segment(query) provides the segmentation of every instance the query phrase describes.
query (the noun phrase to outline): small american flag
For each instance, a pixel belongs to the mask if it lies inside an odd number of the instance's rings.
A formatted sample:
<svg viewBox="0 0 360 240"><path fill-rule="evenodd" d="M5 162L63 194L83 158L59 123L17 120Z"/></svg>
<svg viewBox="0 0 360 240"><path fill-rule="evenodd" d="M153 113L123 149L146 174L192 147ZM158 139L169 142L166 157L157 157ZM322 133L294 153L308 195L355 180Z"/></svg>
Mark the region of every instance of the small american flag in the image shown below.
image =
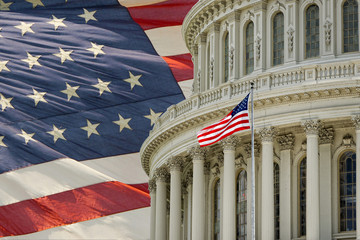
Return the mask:
<svg viewBox="0 0 360 240"><path fill-rule="evenodd" d="M199 143L201 147L207 146L217 142L223 139L228 136L229 136L238 131L250 129L249 119L248 112L248 100L250 93L233 109L233 110L222 119L218 122L211 125L205 128L198 132L197 136Z"/></svg>

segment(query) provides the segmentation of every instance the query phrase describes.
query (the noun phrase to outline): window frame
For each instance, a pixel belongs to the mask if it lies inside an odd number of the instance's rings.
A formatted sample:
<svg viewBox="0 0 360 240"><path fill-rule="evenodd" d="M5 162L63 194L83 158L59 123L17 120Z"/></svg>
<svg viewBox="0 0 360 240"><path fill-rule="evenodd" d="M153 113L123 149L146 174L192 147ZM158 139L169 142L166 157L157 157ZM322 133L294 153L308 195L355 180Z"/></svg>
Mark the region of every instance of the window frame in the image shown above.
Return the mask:
<svg viewBox="0 0 360 240"><path fill-rule="evenodd" d="M255 30L255 26L254 22L250 20L250 21L245 24L245 29L244 48L244 59L245 57L244 66L244 76L249 75L253 72L254 72L255 66ZM250 71L248 71L247 54L248 45L250 45L252 44L252 56L253 54L252 61L252 70ZM248 28L250 25L251 23L253 26L252 38L252 42L251 44L248 44ZM251 59L250 57L249 59ZM251 47L250 48L251 50Z"/></svg>
<svg viewBox="0 0 360 240"><path fill-rule="evenodd" d="M271 47L271 66L273 67L278 66L284 64L285 60L285 14L281 11L277 11L272 15L271 22L271 40L272 38ZM274 64L274 40L275 36L274 32L274 28L275 18L280 14L281 14L283 18L282 21L283 19L283 49L282 62L277 64Z"/></svg>
<svg viewBox="0 0 360 240"><path fill-rule="evenodd" d="M359 3L357 0L353 0L357 3L358 13L358 17L357 22L358 20L357 35L357 49L358 50L354 51L345 52L345 38L344 33L345 29L344 24L344 7L345 3L349 0L345 0L341 2L341 8L340 10L341 14L339 18L340 18L341 26L340 25L341 31L340 30L341 36L341 53L344 54L348 54L355 53L360 51L360 31L359 24L360 20L359 13Z"/></svg>
<svg viewBox="0 0 360 240"><path fill-rule="evenodd" d="M244 236L245 238L246 239L248 235L247 231L248 217L248 211L247 207L248 203L248 189L247 184L248 180L247 175L248 177L247 171L245 168L241 168L237 173L236 178L236 211L235 215L236 221L235 220L236 228L236 240L238 236L238 231L241 231L239 230L238 229L238 216L237 212L238 206L237 207L238 201L238 194L239 196L238 189L238 185L240 174L243 172L245 172L245 178L246 182L245 184L246 202L246 208L245 219L246 223L242 225L245 225L245 229L246 235ZM239 214L241 214L240 212Z"/></svg>

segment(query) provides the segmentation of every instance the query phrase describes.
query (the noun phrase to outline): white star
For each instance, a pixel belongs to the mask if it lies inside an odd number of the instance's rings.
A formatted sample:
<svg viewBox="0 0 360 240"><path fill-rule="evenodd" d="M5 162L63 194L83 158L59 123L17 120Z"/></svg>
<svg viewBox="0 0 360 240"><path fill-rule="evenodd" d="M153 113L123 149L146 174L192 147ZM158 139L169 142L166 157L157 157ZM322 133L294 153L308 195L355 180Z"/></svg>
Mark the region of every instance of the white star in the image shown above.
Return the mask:
<svg viewBox="0 0 360 240"><path fill-rule="evenodd" d="M141 86L142 88L142 84L139 81L139 80L142 75L138 75L134 76L129 70L129 76L131 77L123 80L131 84L131 90L133 89L135 85Z"/></svg>
<svg viewBox="0 0 360 240"><path fill-rule="evenodd" d="M21 129L22 133L23 134L16 134L24 138L26 146L28 142L31 141L38 142L32 138L35 134L36 133L31 133L29 134L25 132L25 131Z"/></svg>
<svg viewBox="0 0 360 240"><path fill-rule="evenodd" d="M20 25L15 26L15 28L17 28L21 30L22 33L22 37L25 33L29 32L32 33L35 33L31 28L34 23L30 23L20 22Z"/></svg>
<svg viewBox="0 0 360 240"><path fill-rule="evenodd" d="M6 147L8 146L3 143L4 136L0 136L0 146L5 147Z"/></svg>
<svg viewBox="0 0 360 240"><path fill-rule="evenodd" d="M2 28L0 26L0 31L2 31ZM0 37L2 38L3 37L0 33Z"/></svg>
<svg viewBox="0 0 360 240"><path fill-rule="evenodd" d="M54 19L46 23L53 24L56 31L59 26L66 27L68 27L62 22L66 19L64 18L59 19L57 18L53 15L52 16L53 18Z"/></svg>
<svg viewBox="0 0 360 240"><path fill-rule="evenodd" d="M66 138L63 135L63 134L66 129L58 129L54 124L53 126L53 130L51 131L46 132L54 137L54 143L56 143L56 142L59 138L65 140L66 142Z"/></svg>
<svg viewBox="0 0 360 240"><path fill-rule="evenodd" d="M44 4L40 1L42 0L25 0L28 2L33 4L33 8L34 8L39 5L40 6L44 6Z"/></svg>
<svg viewBox="0 0 360 240"><path fill-rule="evenodd" d="M33 69L31 68L35 65L40 66L42 66L38 61L38 60L41 56L42 55L33 56L29 53L27 51L27 54L28 58L26 59L22 59L22 61L27 62L29 65L29 69Z"/></svg>
<svg viewBox="0 0 360 240"><path fill-rule="evenodd" d="M63 64L66 60L75 61L71 58L70 54L74 51L73 50L65 51L61 48L59 47L60 52L56 54L52 54L60 58L61 60L61 64Z"/></svg>
<svg viewBox="0 0 360 240"><path fill-rule="evenodd" d="M111 90L108 87L108 86L111 82L112 81L107 82L103 82L99 77L98 80L98 84L92 85L94 87L99 89L100 97L104 91L110 92L111 94Z"/></svg>
<svg viewBox="0 0 360 240"><path fill-rule="evenodd" d="M125 119L119 114L118 113L119 119L118 121L114 121L112 122L120 126L120 133L124 128L128 128L128 129L132 130L132 129L128 124L131 119L132 118Z"/></svg>
<svg viewBox="0 0 360 240"><path fill-rule="evenodd" d="M11 97L12 98L8 98L4 97L0 92L0 104L3 112L6 108L10 108L14 109L14 108L11 103L11 102L13 98Z"/></svg>
<svg viewBox="0 0 360 240"><path fill-rule="evenodd" d="M96 58L98 54L106 54L102 51L102 47L103 49L104 45L98 45L95 43L91 42L92 47L87 49L89 51L93 52L94 54L94 58Z"/></svg>
<svg viewBox="0 0 360 240"><path fill-rule="evenodd" d="M35 105L36 107L39 102L43 102L47 103L47 102L44 98L44 97L46 93L47 92L38 92L34 89L33 88L33 93L35 94L31 95L27 95L28 97L33 99L35 103Z"/></svg>
<svg viewBox="0 0 360 240"><path fill-rule="evenodd" d="M97 20L94 16L94 15L96 12L96 10L94 11L89 12L89 11L84 8L83 7L84 12L85 13L77 16L84 18L86 23L90 20L92 20L97 21Z"/></svg>
<svg viewBox="0 0 360 240"><path fill-rule="evenodd" d="M93 134L100 135L96 129L100 124L99 123L95 124L92 124L88 119L87 122L87 126L83 127L80 128L84 130L88 132L87 133L88 138Z"/></svg>
<svg viewBox="0 0 360 240"><path fill-rule="evenodd" d="M163 112L155 113L150 107L150 115L147 115L143 117L147 118L151 120L151 126L154 125L155 122L159 117L162 113Z"/></svg>
<svg viewBox="0 0 360 240"><path fill-rule="evenodd" d="M66 87L66 89L61 91L62 93L67 94L67 98L69 102L71 98L71 97L75 97L79 98L78 93L77 95L76 90L80 87L78 86L70 86L67 82L66 84L67 89Z"/></svg>
<svg viewBox="0 0 360 240"><path fill-rule="evenodd" d="M10 2L6 3L2 0L0 0L0 10L3 11L8 11L10 10L9 6L14 2Z"/></svg>
<svg viewBox="0 0 360 240"><path fill-rule="evenodd" d="M0 61L0 72L4 71L2 70L11 71L7 68L6 64L10 61L6 60L8 61Z"/></svg>

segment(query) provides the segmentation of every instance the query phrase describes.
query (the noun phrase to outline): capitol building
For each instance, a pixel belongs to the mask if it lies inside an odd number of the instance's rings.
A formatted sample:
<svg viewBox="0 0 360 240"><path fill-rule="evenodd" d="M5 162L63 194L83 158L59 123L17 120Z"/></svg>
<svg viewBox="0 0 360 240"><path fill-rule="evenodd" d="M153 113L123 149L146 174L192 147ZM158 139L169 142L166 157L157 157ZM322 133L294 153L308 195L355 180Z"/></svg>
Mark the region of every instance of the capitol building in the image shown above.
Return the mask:
<svg viewBox="0 0 360 240"><path fill-rule="evenodd" d="M183 22L182 33L187 46L193 56L194 74L192 93L187 99L171 107L158 119L140 151L143 168L150 178L149 185L151 200L151 240L252 240L251 201L255 197L255 236L257 240L311 240L360 239L360 99L359 0L200 0L190 11ZM250 92L250 83L254 83L253 105L255 140L255 192L251 192L251 130L240 131L210 146L200 148L196 136L198 131L222 119Z"/></svg>

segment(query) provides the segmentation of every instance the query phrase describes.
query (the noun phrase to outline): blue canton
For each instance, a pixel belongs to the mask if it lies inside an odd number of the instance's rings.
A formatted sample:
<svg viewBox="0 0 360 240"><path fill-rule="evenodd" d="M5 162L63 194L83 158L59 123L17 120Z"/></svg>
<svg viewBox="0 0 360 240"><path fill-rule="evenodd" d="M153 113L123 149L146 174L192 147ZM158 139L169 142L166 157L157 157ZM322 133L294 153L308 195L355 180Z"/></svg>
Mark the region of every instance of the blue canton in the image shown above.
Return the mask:
<svg viewBox="0 0 360 240"><path fill-rule="evenodd" d="M234 116L238 113L242 111L244 111L248 109L248 100L250 93L233 109L231 114L233 118L233 116Z"/></svg>

